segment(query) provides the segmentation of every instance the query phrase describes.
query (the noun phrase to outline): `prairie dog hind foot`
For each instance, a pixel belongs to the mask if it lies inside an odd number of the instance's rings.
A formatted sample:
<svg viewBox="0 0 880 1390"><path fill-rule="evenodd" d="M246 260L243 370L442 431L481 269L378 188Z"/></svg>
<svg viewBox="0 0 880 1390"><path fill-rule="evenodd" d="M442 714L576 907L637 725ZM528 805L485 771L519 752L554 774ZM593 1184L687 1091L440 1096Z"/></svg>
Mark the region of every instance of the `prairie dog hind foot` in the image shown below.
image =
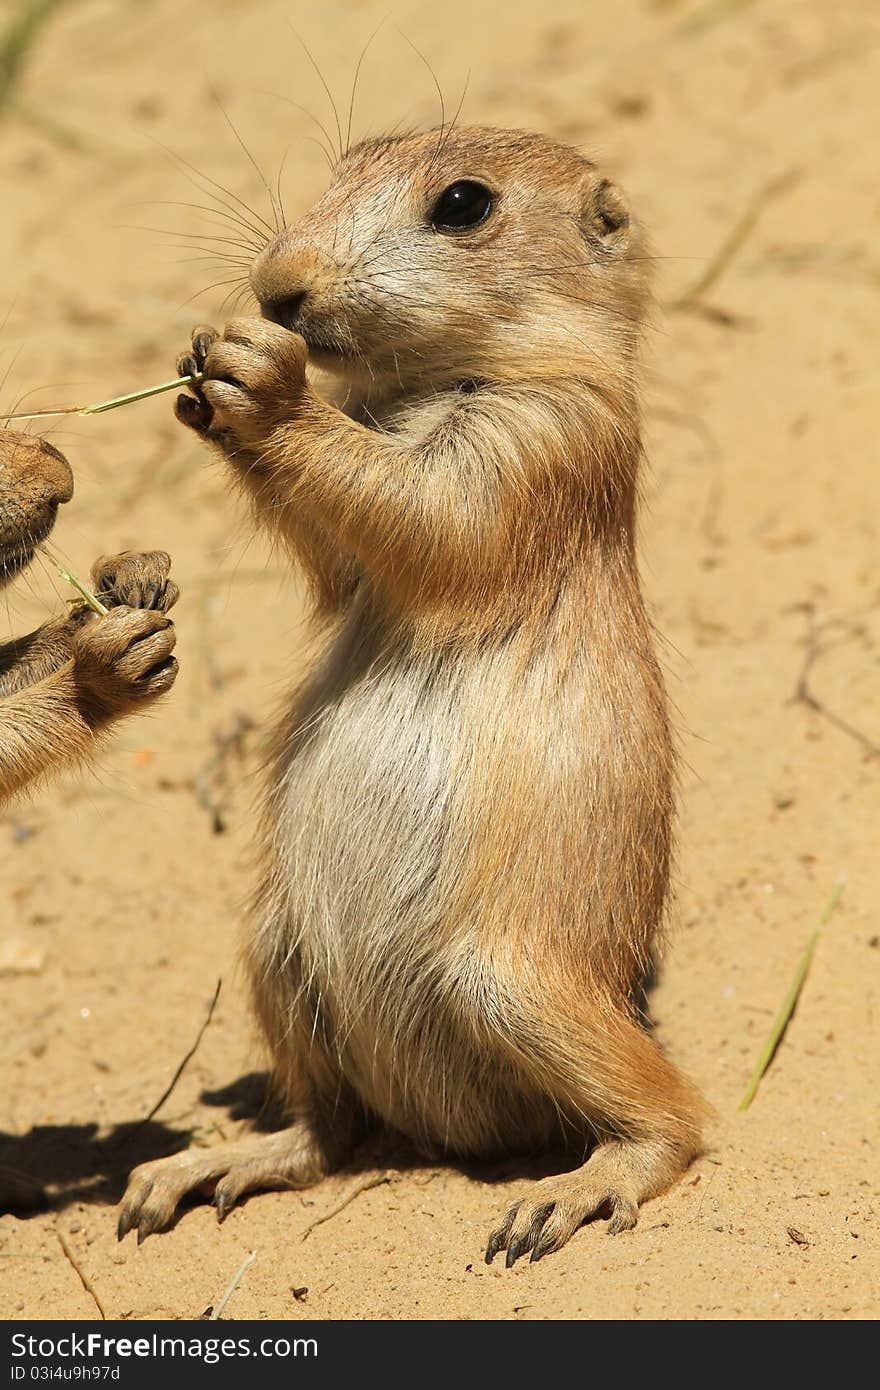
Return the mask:
<svg viewBox="0 0 880 1390"><path fill-rule="evenodd" d="M559 1250L584 1223L606 1212L609 1217L607 1232L615 1235L636 1226L640 1203L664 1190L684 1171L693 1156L693 1150L662 1141L611 1141L598 1146L584 1166L570 1172L552 1176L537 1182L528 1197L514 1203L489 1238L484 1258L489 1265L499 1252L506 1251L506 1265L509 1269L521 1256L528 1255L534 1263L547 1254Z"/></svg>
<svg viewBox="0 0 880 1390"><path fill-rule="evenodd" d="M311 1125L302 1122L270 1135L255 1135L206 1150L192 1148L171 1156L143 1164L132 1171L119 1211L117 1234L120 1241L130 1230L136 1230L139 1245L149 1234L169 1228L183 1199L211 1185L218 1219L221 1223L241 1196L258 1190L291 1189L311 1186L332 1171L334 1164Z"/></svg>

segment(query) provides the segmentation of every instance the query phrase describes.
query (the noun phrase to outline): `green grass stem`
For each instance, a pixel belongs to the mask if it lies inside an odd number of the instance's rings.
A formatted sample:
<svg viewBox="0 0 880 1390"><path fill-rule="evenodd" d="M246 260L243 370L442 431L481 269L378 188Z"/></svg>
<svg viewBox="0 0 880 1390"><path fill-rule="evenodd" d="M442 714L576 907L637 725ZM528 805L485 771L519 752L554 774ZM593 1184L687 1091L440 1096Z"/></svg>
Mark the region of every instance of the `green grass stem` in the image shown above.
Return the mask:
<svg viewBox="0 0 880 1390"><path fill-rule="evenodd" d="M43 419L71 415L83 417L96 415L176 389L193 385L202 380L202 373L197 373L189 376L180 377L134 392L122 395L89 405L4 414L0 414L0 420L5 422Z"/></svg>
<svg viewBox="0 0 880 1390"><path fill-rule="evenodd" d="M843 890L843 883L838 883L834 888L818 920L809 937L788 990L757 1062L745 1093L738 1107L741 1112L747 1110L754 1099L762 1079L770 1065L787 1028L807 976L815 951L824 928L837 906Z"/></svg>

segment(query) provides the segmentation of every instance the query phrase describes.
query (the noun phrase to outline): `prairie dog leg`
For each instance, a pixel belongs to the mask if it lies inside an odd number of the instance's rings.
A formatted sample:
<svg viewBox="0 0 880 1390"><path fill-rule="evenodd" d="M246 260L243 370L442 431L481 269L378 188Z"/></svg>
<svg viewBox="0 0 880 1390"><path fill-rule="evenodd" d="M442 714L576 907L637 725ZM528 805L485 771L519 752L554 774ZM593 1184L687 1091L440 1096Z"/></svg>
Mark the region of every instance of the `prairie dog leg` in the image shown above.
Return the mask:
<svg viewBox="0 0 880 1390"><path fill-rule="evenodd" d="M311 1186L339 1165L344 1155L328 1149L309 1122L301 1121L284 1130L269 1135L255 1135L208 1149L192 1149L141 1165L132 1172L120 1207L117 1232L120 1240L132 1229L137 1229L139 1244L151 1233L169 1227L182 1200L208 1183L216 1182L213 1199L217 1209L218 1220L222 1221L241 1195L258 1190L287 1189Z"/></svg>
<svg viewBox="0 0 880 1390"><path fill-rule="evenodd" d="M586 1011L578 1021L571 1012L556 1019L538 1021L532 1037L543 1039L531 1061L558 1104L594 1120L601 1139L588 1161L576 1170L538 1181L526 1199L516 1202L492 1234L485 1253L488 1264L500 1250L507 1250L506 1266L530 1251L532 1262L563 1246L583 1222L603 1213L610 1215L607 1229L612 1235L636 1226L640 1203L664 1191L685 1169L701 1148L701 1125L709 1110L689 1081L667 1060L651 1037L631 1019L621 1014L609 1019L601 1010L594 1021Z"/></svg>

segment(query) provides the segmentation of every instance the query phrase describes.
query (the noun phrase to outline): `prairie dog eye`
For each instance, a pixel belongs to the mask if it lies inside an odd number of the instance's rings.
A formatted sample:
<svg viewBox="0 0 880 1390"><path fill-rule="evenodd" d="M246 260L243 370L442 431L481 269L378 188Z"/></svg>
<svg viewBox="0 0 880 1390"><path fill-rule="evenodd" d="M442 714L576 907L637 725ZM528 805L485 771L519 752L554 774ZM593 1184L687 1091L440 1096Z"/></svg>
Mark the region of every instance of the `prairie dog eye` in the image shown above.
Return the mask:
<svg viewBox="0 0 880 1390"><path fill-rule="evenodd" d="M461 180L447 187L439 196L430 214L430 223L434 230L441 233L452 233L470 229L485 221L492 209L494 201L492 192L481 184L470 180Z"/></svg>

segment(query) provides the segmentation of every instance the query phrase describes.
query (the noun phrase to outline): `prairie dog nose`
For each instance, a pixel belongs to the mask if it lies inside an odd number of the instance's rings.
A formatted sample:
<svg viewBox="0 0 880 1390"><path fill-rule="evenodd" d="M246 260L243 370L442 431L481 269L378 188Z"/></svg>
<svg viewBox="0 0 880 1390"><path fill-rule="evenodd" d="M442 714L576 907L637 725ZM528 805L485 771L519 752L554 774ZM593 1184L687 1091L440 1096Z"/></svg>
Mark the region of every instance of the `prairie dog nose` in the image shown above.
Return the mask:
<svg viewBox="0 0 880 1390"><path fill-rule="evenodd" d="M43 480L48 503L53 506L68 502L73 494L73 476L67 461L62 453L52 445L41 439L40 444L40 473Z"/></svg>
<svg viewBox="0 0 880 1390"><path fill-rule="evenodd" d="M40 437L0 428L0 489L30 500L31 505L55 507L70 500L74 489L73 475L65 457L57 448Z"/></svg>
<svg viewBox="0 0 880 1390"><path fill-rule="evenodd" d="M314 311L335 288L338 271L335 261L318 247L287 229L256 258L250 273L251 289L259 304L264 318L292 331L299 331L302 320Z"/></svg>
<svg viewBox="0 0 880 1390"><path fill-rule="evenodd" d="M302 306L307 297L307 291L303 290L282 298L261 300L261 312L263 317L280 325L291 331L297 331L299 325Z"/></svg>

